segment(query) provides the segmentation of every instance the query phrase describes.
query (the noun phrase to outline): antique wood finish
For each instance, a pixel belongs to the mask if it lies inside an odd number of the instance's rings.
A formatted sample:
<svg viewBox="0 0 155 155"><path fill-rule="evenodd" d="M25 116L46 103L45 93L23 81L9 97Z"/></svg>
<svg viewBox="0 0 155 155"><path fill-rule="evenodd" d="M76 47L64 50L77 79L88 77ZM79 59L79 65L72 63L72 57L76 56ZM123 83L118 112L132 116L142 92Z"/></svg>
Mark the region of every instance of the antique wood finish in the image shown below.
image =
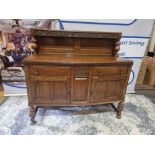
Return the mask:
<svg viewBox="0 0 155 155"><path fill-rule="evenodd" d="M123 96L123 90L122 92L124 85L125 87L125 81L126 77L116 76L106 76L108 77L104 76L106 77L92 77L91 86L91 93L90 102L99 102L106 101L117 100L121 100L121 99ZM116 87L117 89L117 90L115 89Z"/></svg>
<svg viewBox="0 0 155 155"><path fill-rule="evenodd" d="M43 30L37 29L32 29L32 35L36 40L36 44L37 50L35 55L29 57L24 60L24 67L25 71L28 94L29 103L30 109L30 115L32 124L35 124L35 116L37 112L37 108L40 106L46 107L55 106L93 105L100 104L106 104L116 102L118 102L117 113L117 118L121 118L121 113L123 109L123 104L131 68L133 62L128 60L123 59L118 57L117 53L120 48L120 43L121 33L101 32L60 31Z"/></svg>
<svg viewBox="0 0 155 155"><path fill-rule="evenodd" d="M33 77L30 81L30 85L33 85L32 92L32 96L34 96L35 100L35 104L38 105L42 105L43 103L48 104L50 104L55 103L53 104L63 103L70 104L70 78L60 77L46 77L36 76L38 77Z"/></svg>

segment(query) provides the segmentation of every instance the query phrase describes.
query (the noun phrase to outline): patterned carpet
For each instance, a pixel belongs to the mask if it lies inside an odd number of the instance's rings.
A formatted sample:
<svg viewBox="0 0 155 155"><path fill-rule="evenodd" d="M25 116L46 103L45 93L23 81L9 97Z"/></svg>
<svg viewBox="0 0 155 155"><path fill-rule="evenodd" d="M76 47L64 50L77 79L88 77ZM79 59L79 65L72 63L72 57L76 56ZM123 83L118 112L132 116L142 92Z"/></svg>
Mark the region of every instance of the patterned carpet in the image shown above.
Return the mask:
<svg viewBox="0 0 155 155"><path fill-rule="evenodd" d="M28 114L29 110L28 105L27 96L15 97L9 97L0 107L0 135L16 135L20 134L29 135L33 134L42 135L51 134L49 135L58 134L69 134L84 135L109 134L115 135L122 134L120 135L135 134L146 134L155 135L155 105L148 99L142 95L138 95L128 94L125 101L125 108L121 119L116 119L115 114L116 116L114 109L109 105L90 106L82 107L66 107L45 109L43 108L39 108L36 118L37 124L35 125L30 125L30 122Z"/></svg>

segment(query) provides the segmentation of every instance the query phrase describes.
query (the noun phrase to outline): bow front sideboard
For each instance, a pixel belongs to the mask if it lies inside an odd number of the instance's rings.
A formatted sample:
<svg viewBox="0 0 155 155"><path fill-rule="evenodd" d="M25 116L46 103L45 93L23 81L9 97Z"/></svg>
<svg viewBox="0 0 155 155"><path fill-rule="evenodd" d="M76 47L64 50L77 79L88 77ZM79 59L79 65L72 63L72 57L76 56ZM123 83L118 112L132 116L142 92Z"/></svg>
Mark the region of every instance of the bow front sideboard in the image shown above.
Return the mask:
<svg viewBox="0 0 155 155"><path fill-rule="evenodd" d="M78 31L59 31L36 29L31 29L32 35L36 40L35 47L37 53L24 59L24 67L26 78L28 97L29 104L30 108L30 115L32 124L35 124L35 117L38 107L65 106L81 106L88 105L107 104L118 103L116 110L117 114L117 118L121 118L121 112L123 109L123 104L124 100L129 77L131 69L133 62L122 58L119 58L117 53L120 49L120 45L121 33L107 32L100 32Z"/></svg>

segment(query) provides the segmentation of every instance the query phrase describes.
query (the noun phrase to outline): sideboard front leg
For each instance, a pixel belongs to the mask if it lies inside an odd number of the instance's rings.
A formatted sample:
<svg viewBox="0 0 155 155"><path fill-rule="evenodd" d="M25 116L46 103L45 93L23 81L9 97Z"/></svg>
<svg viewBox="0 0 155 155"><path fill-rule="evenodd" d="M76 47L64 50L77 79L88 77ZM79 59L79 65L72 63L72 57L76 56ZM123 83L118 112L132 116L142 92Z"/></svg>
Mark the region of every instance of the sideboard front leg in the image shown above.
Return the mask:
<svg viewBox="0 0 155 155"><path fill-rule="evenodd" d="M123 110L123 104L124 106L123 102L121 102L118 104L117 111L117 116L115 116L119 119L121 119L121 114Z"/></svg>
<svg viewBox="0 0 155 155"><path fill-rule="evenodd" d="M38 108L34 106L30 106L30 111L29 115L31 119L31 125L32 125L36 124L35 118L37 111Z"/></svg>

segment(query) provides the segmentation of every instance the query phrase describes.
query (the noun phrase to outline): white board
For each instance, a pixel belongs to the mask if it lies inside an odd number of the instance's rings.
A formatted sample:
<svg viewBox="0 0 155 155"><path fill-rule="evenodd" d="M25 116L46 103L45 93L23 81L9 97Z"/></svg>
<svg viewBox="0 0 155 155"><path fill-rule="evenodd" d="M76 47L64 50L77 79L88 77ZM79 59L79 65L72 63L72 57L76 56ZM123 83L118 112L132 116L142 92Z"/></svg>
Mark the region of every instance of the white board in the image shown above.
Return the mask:
<svg viewBox="0 0 155 155"><path fill-rule="evenodd" d="M115 32L122 32L121 47L119 54L121 58L122 57L123 57L127 59L133 60L134 64L133 63L132 71L130 75L129 83L128 85L127 92L134 92L135 85L140 67L149 39L150 38L153 24L153 20L151 19L137 19L139 20L133 19L114 19L106 20L102 19L94 20L86 19L78 20L80 19L74 20L60 20L60 25L62 29L67 30L73 30L94 31Z"/></svg>

